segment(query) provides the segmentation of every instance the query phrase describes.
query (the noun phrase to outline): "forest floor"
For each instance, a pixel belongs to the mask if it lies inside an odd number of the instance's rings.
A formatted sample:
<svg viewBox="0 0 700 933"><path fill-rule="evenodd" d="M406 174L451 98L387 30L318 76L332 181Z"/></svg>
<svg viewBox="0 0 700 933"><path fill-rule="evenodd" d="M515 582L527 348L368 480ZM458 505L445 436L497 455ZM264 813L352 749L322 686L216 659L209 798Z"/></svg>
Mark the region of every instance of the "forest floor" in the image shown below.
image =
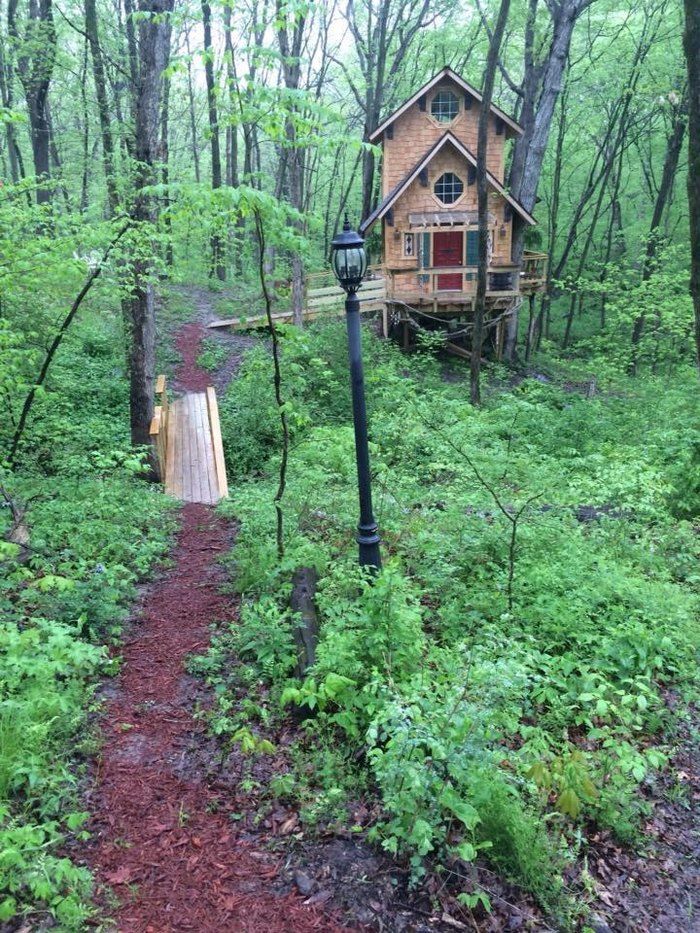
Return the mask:
<svg viewBox="0 0 700 933"><path fill-rule="evenodd" d="M172 931L296 931L356 929L419 932L461 930L552 930L530 897L481 866L472 880L491 895L493 913L463 920L449 911L454 899L443 880L431 878L420 892L408 892L406 875L394 862L350 833L337 828L315 838L306 837L293 807L265 807L241 783L245 763L238 752L223 752L199 713L212 703L202 681L187 674L188 658L205 652L216 625L236 619L237 601L221 590L227 580L218 559L230 551L236 529L204 505L184 505L171 568L145 590L124 643L121 675L104 690L103 747L87 806L93 812L93 838L87 860L94 871L103 912L115 919L118 930L150 933ZM690 729L679 737L679 750L666 774L646 788L651 811L638 852L623 848L608 834L591 829L584 862L576 865L567 881L594 912L588 922L594 933L684 933L700 929L700 916L693 911L700 902L699 837L700 763L696 737ZM216 316L209 291L195 287L179 290L192 309L192 320L179 327L173 341L180 359L172 381L176 392L200 390L212 382L221 393L235 376L245 350L260 338L205 329ZM289 721L269 735L278 752L254 763L252 776L261 787L287 766L285 751L299 726ZM197 363L203 339L212 335L229 353L215 374L205 372Z"/></svg>

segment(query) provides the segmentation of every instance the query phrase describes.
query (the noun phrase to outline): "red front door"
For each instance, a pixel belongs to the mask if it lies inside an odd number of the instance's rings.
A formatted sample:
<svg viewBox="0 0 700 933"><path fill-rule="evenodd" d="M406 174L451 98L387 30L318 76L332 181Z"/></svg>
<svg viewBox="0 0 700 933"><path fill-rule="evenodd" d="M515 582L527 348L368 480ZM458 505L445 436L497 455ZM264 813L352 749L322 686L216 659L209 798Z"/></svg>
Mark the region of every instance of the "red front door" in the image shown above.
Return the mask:
<svg viewBox="0 0 700 933"><path fill-rule="evenodd" d="M433 234L433 267L461 267L464 263L463 231L441 231ZM463 272L441 274L437 275L437 290L456 290L461 291L463 287Z"/></svg>

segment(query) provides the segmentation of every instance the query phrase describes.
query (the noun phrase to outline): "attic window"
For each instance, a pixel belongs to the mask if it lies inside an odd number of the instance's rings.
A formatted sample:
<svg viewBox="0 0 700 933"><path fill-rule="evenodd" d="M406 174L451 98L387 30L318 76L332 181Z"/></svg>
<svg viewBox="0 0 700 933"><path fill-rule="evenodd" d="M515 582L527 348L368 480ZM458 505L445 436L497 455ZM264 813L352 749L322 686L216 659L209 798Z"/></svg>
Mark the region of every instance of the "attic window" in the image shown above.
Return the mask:
<svg viewBox="0 0 700 933"><path fill-rule="evenodd" d="M439 177L435 184L434 191L437 198L444 204L451 204L457 201L461 197L464 188L462 180L454 173L448 172Z"/></svg>
<svg viewBox="0 0 700 933"><path fill-rule="evenodd" d="M457 97L451 90L441 90L436 93L432 100L431 107L431 115L440 122L445 123L451 122L457 117L459 110L459 102Z"/></svg>

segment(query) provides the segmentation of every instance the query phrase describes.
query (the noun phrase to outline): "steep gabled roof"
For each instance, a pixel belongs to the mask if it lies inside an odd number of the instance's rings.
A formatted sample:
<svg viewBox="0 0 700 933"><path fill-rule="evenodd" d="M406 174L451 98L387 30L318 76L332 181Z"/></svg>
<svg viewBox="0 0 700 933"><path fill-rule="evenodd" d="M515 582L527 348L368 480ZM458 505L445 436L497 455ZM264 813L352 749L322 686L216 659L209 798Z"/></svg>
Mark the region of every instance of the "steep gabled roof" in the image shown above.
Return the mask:
<svg viewBox="0 0 700 933"><path fill-rule="evenodd" d="M422 97L441 81L448 78L481 103L483 99L481 93L450 68L445 67L421 88L399 108L383 121L380 125L369 137L369 142L375 142L391 124ZM504 122L514 135L522 135L524 130L515 120L495 105L491 104L491 111Z"/></svg>
<svg viewBox="0 0 700 933"><path fill-rule="evenodd" d="M373 212L360 224L360 232L364 234L376 221L382 218L399 198L446 144L451 144L472 166L476 167L476 158L464 144L448 130L421 159L389 193ZM536 221L532 216L503 186L491 173L487 171L487 181L492 188L502 195L515 211L530 225L536 225Z"/></svg>

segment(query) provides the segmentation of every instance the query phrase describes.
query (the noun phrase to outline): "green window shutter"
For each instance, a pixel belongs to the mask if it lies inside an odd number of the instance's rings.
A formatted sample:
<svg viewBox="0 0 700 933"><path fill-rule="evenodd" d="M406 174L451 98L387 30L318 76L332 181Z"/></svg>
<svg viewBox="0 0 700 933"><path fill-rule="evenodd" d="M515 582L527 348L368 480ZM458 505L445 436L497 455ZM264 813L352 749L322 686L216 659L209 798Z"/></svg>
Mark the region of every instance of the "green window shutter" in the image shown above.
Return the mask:
<svg viewBox="0 0 700 933"><path fill-rule="evenodd" d="M430 266L430 233L419 234L419 268L426 268Z"/></svg>
<svg viewBox="0 0 700 933"><path fill-rule="evenodd" d="M466 239L466 264L469 266L478 265L479 235L478 229L474 231L468 231Z"/></svg>

